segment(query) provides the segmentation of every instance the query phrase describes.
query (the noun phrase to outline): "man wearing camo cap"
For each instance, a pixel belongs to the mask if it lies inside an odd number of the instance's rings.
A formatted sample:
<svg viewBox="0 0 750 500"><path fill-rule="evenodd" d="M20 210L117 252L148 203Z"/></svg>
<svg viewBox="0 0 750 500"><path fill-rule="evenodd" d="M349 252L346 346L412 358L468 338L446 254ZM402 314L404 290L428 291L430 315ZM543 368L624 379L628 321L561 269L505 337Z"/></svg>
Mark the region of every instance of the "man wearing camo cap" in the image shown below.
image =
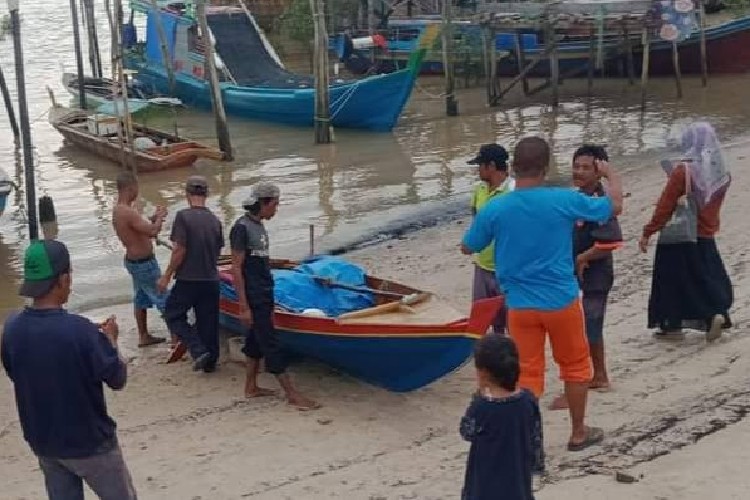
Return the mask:
<svg viewBox="0 0 750 500"><path fill-rule="evenodd" d="M266 370L277 377L289 403L302 411L319 408L318 403L305 397L296 390L286 369L287 361L273 324L274 306L274 286L269 257L269 238L262 221L271 219L276 214L279 203L280 191L276 185L264 181L252 186L249 196L242 202L246 213L236 221L230 232L230 242L232 254L232 272L240 306L240 320L247 328L243 350L247 358L245 394L248 398L274 395L273 391L259 387L257 381L261 359L265 358Z"/></svg>

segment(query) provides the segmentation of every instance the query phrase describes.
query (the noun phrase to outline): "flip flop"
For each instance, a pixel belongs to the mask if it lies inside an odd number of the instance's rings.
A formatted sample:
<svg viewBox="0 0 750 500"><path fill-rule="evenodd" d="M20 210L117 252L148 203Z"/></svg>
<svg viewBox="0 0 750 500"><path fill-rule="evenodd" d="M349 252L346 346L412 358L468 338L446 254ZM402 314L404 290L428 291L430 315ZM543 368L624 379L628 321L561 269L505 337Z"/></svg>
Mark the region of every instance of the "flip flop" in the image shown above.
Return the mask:
<svg viewBox="0 0 750 500"><path fill-rule="evenodd" d="M166 342L165 338L149 336L149 340L145 341L147 342L142 342L138 344L138 347L141 348L160 344Z"/></svg>
<svg viewBox="0 0 750 500"><path fill-rule="evenodd" d="M706 333L706 342L712 342L720 338L722 334L722 328L726 319L721 315L715 315L712 319L708 330Z"/></svg>
<svg viewBox="0 0 750 500"><path fill-rule="evenodd" d="M168 364L176 362L182 359L184 355L185 355L187 351L187 346L183 343L178 341L174 348L172 350L166 362Z"/></svg>
<svg viewBox="0 0 750 500"><path fill-rule="evenodd" d="M569 442L567 446L568 451L575 452L581 451L591 446L598 444L602 442L604 438L604 432L601 428L595 427L587 427L587 436L583 441L579 443L575 443Z"/></svg>

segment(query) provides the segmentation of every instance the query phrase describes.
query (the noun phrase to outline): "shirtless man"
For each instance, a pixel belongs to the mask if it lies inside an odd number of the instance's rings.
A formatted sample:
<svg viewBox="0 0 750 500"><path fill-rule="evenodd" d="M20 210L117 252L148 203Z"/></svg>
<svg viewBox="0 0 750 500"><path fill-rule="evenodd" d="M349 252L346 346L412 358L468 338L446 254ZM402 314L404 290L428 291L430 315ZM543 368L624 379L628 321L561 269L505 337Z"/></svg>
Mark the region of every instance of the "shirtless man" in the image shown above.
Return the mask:
<svg viewBox="0 0 750 500"><path fill-rule="evenodd" d="M161 276L161 270L155 257L152 240L160 233L167 212L165 207L157 206L154 215L148 220L143 219L132 205L138 196L139 188L137 180L131 172L123 172L117 178L118 199L113 211L112 221L116 234L125 248L125 266L132 278L134 291L134 311L139 337L139 347L144 347L165 342L164 338L150 336L147 327L147 309L154 307L163 315L168 292L160 293L157 288L157 283Z"/></svg>

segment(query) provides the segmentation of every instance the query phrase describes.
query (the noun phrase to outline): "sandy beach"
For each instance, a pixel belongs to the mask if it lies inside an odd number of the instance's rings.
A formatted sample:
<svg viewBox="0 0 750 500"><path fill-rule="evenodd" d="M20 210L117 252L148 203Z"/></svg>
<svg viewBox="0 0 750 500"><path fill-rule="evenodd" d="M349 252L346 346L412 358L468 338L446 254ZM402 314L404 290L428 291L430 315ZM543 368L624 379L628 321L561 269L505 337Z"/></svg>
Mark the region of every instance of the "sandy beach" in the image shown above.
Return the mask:
<svg viewBox="0 0 750 500"><path fill-rule="evenodd" d="M424 389L406 394L392 394L343 376L322 365L308 362L292 369L300 387L325 405L319 412L298 413L278 398L246 400L242 397L243 366L225 360L215 375L194 374L187 363L163 365L167 347L138 350L129 304L85 313L96 320L114 312L120 320L122 349L130 359L130 379L124 391L107 394L110 412L118 423L120 439L141 499L152 499L454 499L459 497L468 447L456 430L474 386L473 367L467 366ZM734 328L715 344L707 345L700 334L688 334L682 341L656 341L645 327L652 256L638 253L637 239L665 180L657 165L625 175L626 207L621 221L628 244L616 256L616 284L611 296L605 333L613 392L590 394L590 423L603 427L607 434L604 444L576 455L564 450L568 429L567 412L544 412L548 472L537 495L539 500L592 498L625 499L663 499L746 498L750 477L743 473L750 456L744 444L750 436L750 424L743 419L750 407L750 390L746 384L750 358L742 353L750 348L746 324L750 303L750 275L746 268L750 239L745 218L750 211L750 177L741 169L750 154L750 144L740 144L725 149L735 177L723 210L719 247L735 286ZM459 308L468 312L472 261L458 253L457 245L469 219L464 219L351 253L349 258L364 265L369 272L433 291ZM7 499L43 499L43 480L37 464L22 437L9 380L3 375L0 379L0 482ZM544 405L561 389L555 368L549 366ZM613 477L618 470L640 479L634 484L618 484ZM152 314L153 333L167 335L164 325ZM276 388L275 380L265 375L265 385Z"/></svg>

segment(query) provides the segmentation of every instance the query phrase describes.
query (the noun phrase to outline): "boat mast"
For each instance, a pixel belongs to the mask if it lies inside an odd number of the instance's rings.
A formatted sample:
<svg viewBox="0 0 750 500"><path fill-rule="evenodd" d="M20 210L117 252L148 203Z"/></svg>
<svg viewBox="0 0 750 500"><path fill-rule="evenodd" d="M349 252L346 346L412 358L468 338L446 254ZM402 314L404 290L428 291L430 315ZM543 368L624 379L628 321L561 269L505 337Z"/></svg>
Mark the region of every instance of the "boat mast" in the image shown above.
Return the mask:
<svg viewBox="0 0 750 500"><path fill-rule="evenodd" d="M30 240L38 240L38 228L34 169L29 118L26 93L19 11L19 0L8 0L11 22L11 27L13 40L18 99L23 152L25 180L26 207Z"/></svg>

